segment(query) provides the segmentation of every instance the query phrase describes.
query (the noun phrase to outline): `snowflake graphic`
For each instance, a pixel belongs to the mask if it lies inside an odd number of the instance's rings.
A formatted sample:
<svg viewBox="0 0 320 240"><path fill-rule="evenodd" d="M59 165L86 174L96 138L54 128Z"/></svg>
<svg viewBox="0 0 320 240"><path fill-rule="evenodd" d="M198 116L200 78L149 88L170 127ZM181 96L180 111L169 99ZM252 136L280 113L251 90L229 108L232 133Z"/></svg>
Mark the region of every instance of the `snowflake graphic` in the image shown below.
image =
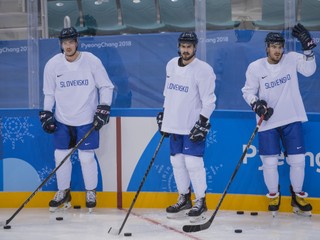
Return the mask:
<svg viewBox="0 0 320 240"><path fill-rule="evenodd" d="M38 171L39 176L41 180L42 183L49 175L50 175L53 170L53 169L46 167L42 168L42 169ZM55 173L45 184L45 186L48 186L55 182L56 182L56 178Z"/></svg>
<svg viewBox="0 0 320 240"><path fill-rule="evenodd" d="M217 132L217 131L210 130L207 136L207 140L206 143L207 147L208 147L213 144L216 143L217 143L217 138L216 140Z"/></svg>
<svg viewBox="0 0 320 240"><path fill-rule="evenodd" d="M72 164L72 165L76 164L77 161L80 162L80 160L78 156L78 151L76 151L70 156L70 160Z"/></svg>
<svg viewBox="0 0 320 240"><path fill-rule="evenodd" d="M40 178L42 182L51 174L54 169L50 168L48 168L47 166L37 171ZM77 151L70 156L70 160L73 165L78 161L79 161ZM55 174L46 182L45 186L48 186L56 182L56 174Z"/></svg>
<svg viewBox="0 0 320 240"><path fill-rule="evenodd" d="M3 143L8 142L6 141L11 142L12 149L15 149L16 143L16 142L21 141L19 142L24 143L24 138L27 136L33 138L34 138L34 134L33 136L29 131L30 127L34 126L29 122L29 117L5 117L1 123L0 121L0 127L2 135L3 141Z"/></svg>
<svg viewBox="0 0 320 240"><path fill-rule="evenodd" d="M161 188L163 191L172 192L177 192L177 188L173 173L172 166L159 165L155 165L156 171L156 172L161 178ZM205 168L207 181L207 191L209 192L213 192L212 188L213 184L214 175L216 175L218 170L222 168L224 166L221 164L218 166L209 166L209 168Z"/></svg>

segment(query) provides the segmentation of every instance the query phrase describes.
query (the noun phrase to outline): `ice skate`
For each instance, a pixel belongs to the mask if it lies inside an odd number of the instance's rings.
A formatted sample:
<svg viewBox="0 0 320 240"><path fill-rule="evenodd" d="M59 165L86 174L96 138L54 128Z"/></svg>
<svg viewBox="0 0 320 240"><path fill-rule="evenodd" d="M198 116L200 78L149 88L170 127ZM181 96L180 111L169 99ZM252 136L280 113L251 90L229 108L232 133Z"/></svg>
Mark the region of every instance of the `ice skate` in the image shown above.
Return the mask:
<svg viewBox="0 0 320 240"><path fill-rule="evenodd" d="M49 202L49 210L50 212L54 212L58 210L57 209L61 208L63 209L67 209L71 207L71 198L70 189L65 189L67 190L61 190L57 191L54 197L54 199Z"/></svg>
<svg viewBox="0 0 320 240"><path fill-rule="evenodd" d="M184 218L187 216L187 210L191 209L192 207L191 197L191 193L189 190L189 193L185 194L180 194L177 203L166 208L167 216L167 218L171 219L175 219Z"/></svg>
<svg viewBox="0 0 320 240"><path fill-rule="evenodd" d="M206 201L205 196L204 198L196 199L195 202L194 206L192 208L188 213L189 218L191 223L196 223L202 221L206 219L206 217L204 213L205 212L207 211Z"/></svg>
<svg viewBox="0 0 320 240"><path fill-rule="evenodd" d="M303 216L307 216L311 217L312 216L311 209L312 211L312 207L311 204L306 201L305 198L309 195L305 192L295 193L293 190L292 186L290 186L291 197L291 205L293 208L293 213Z"/></svg>
<svg viewBox="0 0 320 240"><path fill-rule="evenodd" d="M87 190L86 193L86 206L88 209L90 214L91 213L93 212L93 208L96 207L96 191L95 189L93 190Z"/></svg>
<svg viewBox="0 0 320 240"><path fill-rule="evenodd" d="M269 204L268 209L272 214L273 217L275 217L278 213L279 208L281 200L281 196L279 192L275 194L271 194L269 193L266 195L269 199Z"/></svg>

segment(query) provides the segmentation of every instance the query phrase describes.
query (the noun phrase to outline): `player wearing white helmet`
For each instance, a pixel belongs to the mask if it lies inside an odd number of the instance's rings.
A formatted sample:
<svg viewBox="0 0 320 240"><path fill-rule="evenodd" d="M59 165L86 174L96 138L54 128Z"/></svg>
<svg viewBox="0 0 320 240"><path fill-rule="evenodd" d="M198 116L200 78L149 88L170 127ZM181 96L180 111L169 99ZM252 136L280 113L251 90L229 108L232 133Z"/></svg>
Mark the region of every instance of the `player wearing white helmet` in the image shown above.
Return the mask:
<svg viewBox="0 0 320 240"><path fill-rule="evenodd" d="M166 209L168 216L188 210L187 214L191 217L191 221L197 220L203 212L207 211L206 200L205 196L207 187L206 180L206 175L203 158L206 136L211 126L209 122L210 117L215 108L216 95L214 94L216 77L212 68L210 65L195 57L198 40L197 35L193 32L185 32L180 35L178 40L179 56L172 59L167 63L166 70L166 80L164 92L164 110L158 114L157 119L160 133L170 136L170 160L173 168L173 172L179 195L178 202ZM190 184L192 184L196 198L193 207L191 201L191 195Z"/></svg>
<svg viewBox="0 0 320 240"><path fill-rule="evenodd" d="M242 89L243 96L245 100L257 114L257 118L264 114L264 120L260 127L258 135L259 139L259 152L263 165L263 172L264 180L268 190L269 205L268 209L274 214L278 211L280 204L280 191L278 169L278 159L281 152L280 142L283 145L286 160L290 167L290 190L292 197L291 204L295 212L310 215L313 207L306 201L307 193L302 190L303 186L305 170L305 148L303 139L302 122L307 121L307 116L299 89L298 74L299 73L305 76L310 76L316 71L316 64L314 55L312 50L316 45L313 41L309 33L301 24L297 24L293 29L292 35L300 40L303 50L303 54L295 52L284 53L284 48L285 40L280 33L274 32L268 33L265 40L266 45L267 57L256 60L249 65L246 74L246 80L245 85Z"/></svg>
<svg viewBox="0 0 320 240"><path fill-rule="evenodd" d="M40 113L40 118L43 128L46 132L54 134L54 154L56 166L58 166L80 139L95 125L95 129L78 148L78 155L80 160L83 178L86 190L86 206L90 209L96 206L96 189L98 181L98 176L97 163L95 159L94 149L99 148L99 131L102 126L109 122L110 106L112 101L113 89L114 87L101 61L91 53L78 51L78 34L75 28L70 27L61 29L59 37L62 52L52 57L45 66L44 71L43 87L44 99L44 109ZM49 204L51 212L61 205L71 202L70 186L71 178L72 164L69 158L56 172L58 191L53 199Z"/></svg>

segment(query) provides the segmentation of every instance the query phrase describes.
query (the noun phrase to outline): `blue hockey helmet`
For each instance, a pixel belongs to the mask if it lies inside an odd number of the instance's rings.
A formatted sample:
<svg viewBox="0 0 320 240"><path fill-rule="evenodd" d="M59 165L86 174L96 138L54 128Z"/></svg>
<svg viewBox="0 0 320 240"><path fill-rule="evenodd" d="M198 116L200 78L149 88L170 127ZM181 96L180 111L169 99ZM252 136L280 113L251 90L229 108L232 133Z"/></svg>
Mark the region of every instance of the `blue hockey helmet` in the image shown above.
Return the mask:
<svg viewBox="0 0 320 240"><path fill-rule="evenodd" d="M70 39L75 40L78 44L78 39L79 35L77 31L74 27L66 27L68 28L63 28L60 32L59 37L60 43L61 46L62 44L62 41L66 39ZM62 47L62 45L61 47L61 52L64 53L64 51ZM77 44L76 50L78 49L78 45Z"/></svg>
<svg viewBox="0 0 320 240"><path fill-rule="evenodd" d="M182 33L181 33L178 39L179 45L182 43L191 43L195 45L197 45L198 41L198 37L197 37L196 33L192 32L184 32Z"/></svg>
<svg viewBox="0 0 320 240"><path fill-rule="evenodd" d="M59 36L60 41L64 40L65 39L73 39L77 40L77 39L79 35L77 31L74 27L69 27L67 28L63 28L60 33Z"/></svg>
<svg viewBox="0 0 320 240"><path fill-rule="evenodd" d="M271 32L269 33L268 33L265 39L265 42L268 46L271 43L282 43L280 44L284 45L285 41L284 37L279 33L277 32Z"/></svg>

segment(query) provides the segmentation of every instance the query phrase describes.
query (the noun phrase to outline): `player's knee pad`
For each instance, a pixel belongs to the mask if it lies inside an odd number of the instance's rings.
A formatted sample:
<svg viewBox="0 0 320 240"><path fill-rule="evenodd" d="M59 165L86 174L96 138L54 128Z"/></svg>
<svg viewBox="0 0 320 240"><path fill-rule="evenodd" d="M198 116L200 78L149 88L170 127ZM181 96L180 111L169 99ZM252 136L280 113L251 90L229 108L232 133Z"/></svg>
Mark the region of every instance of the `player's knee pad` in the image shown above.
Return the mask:
<svg viewBox="0 0 320 240"><path fill-rule="evenodd" d="M170 156L170 161L172 165L173 168L182 169L180 168L185 168L185 166L184 155L182 154L176 154L172 156Z"/></svg>
<svg viewBox="0 0 320 240"><path fill-rule="evenodd" d="M204 162L202 157L198 157L189 155L186 155L185 158L186 166L189 171L197 171L204 168Z"/></svg>
<svg viewBox="0 0 320 240"><path fill-rule="evenodd" d="M78 156L80 160L81 164L87 164L95 161L94 152L94 150L80 150L79 148L78 152Z"/></svg>
<svg viewBox="0 0 320 240"><path fill-rule="evenodd" d="M292 167L296 167L303 168L305 167L305 155L303 154L297 154L293 155L288 155L287 159L287 163Z"/></svg>
<svg viewBox="0 0 320 240"><path fill-rule="evenodd" d="M63 162L61 161L69 154L70 150L64 149L56 149L54 152L55 161L57 165L61 163L59 162Z"/></svg>
<svg viewBox="0 0 320 240"><path fill-rule="evenodd" d="M264 170L269 169L277 169L278 165L278 155L261 155L260 157L262 161L263 165L263 168Z"/></svg>

